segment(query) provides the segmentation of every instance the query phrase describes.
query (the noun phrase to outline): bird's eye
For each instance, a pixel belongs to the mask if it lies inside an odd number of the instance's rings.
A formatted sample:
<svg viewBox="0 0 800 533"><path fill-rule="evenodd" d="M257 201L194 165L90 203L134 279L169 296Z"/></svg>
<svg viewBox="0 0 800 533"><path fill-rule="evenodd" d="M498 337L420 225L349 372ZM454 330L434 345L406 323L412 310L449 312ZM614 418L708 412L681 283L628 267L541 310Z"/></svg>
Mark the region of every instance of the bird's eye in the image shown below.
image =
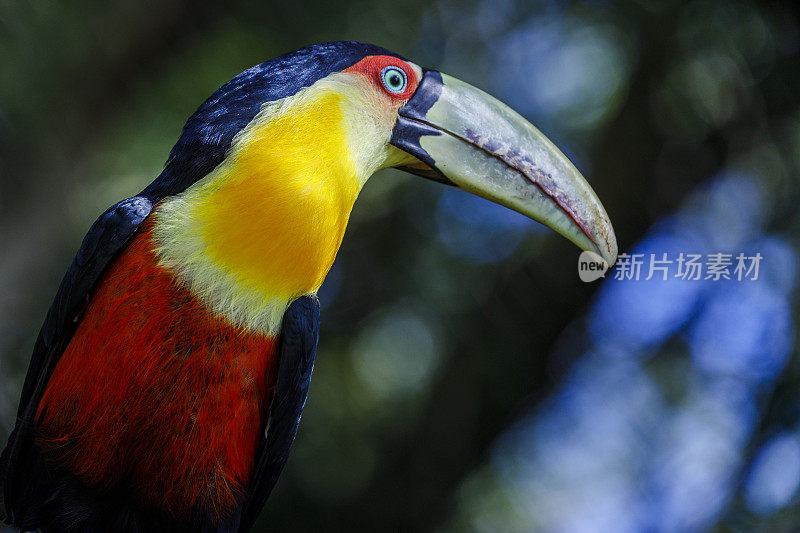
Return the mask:
<svg viewBox="0 0 800 533"><path fill-rule="evenodd" d="M407 78L405 72L398 67L388 66L381 71L381 76L382 82L387 91L393 94L399 94L404 92L407 84Z"/></svg>

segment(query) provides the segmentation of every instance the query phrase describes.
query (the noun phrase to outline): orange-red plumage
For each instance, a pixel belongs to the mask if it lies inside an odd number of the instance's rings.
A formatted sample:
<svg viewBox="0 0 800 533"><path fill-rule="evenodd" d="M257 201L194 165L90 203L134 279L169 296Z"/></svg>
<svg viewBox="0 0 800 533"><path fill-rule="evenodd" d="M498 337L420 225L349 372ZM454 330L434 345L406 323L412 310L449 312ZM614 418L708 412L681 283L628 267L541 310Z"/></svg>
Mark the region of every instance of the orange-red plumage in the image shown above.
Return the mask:
<svg viewBox="0 0 800 533"><path fill-rule="evenodd" d="M197 504L224 514L239 502L253 469L257 446L262 436L276 370L276 341L268 336L235 328L209 313L191 293L176 284L172 274L157 264L151 237L150 221L104 274L76 332L60 360L47 387L37 413L38 441L51 459L90 483L108 487L122 480L139 487L144 502L179 515Z"/></svg>

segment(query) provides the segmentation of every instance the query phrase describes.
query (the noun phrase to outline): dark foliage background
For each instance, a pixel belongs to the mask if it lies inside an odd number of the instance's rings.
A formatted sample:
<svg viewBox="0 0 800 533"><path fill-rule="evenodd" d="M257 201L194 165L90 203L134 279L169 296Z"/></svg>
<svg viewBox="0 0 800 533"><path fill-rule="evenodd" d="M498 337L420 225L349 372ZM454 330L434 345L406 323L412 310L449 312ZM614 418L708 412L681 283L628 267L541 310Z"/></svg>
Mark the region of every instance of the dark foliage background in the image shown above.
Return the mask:
<svg viewBox="0 0 800 533"><path fill-rule="evenodd" d="M1 0L0 16L0 441L9 433L31 346L64 270L90 223L105 207L140 190L156 176L187 115L219 85L252 64L308 43L342 38L374 42L481 87L515 107L563 147L593 184L614 222L622 250L655 253L759 252L764 256L760 279L752 282L580 282L576 274L577 250L531 221L468 195L389 170L373 177L359 199L340 255L322 291L323 328L312 390L293 456L259 523L261 531L787 531L799 529L798 498L800 479L800 363L796 345L800 151L800 24L790 3L730 1L492 1L188 2Z"/></svg>

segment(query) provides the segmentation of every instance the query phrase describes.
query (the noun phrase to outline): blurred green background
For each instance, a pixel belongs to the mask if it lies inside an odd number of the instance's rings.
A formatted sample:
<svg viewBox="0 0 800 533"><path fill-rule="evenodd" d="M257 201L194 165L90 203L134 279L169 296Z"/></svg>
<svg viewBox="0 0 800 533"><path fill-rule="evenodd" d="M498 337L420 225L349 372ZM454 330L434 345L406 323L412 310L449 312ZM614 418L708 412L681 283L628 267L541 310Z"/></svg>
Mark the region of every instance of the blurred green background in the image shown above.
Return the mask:
<svg viewBox="0 0 800 533"><path fill-rule="evenodd" d="M576 274L577 249L535 223L474 197L393 171L377 173L362 192L336 263L322 291L323 327L311 392L292 457L259 522L260 531L524 531L573 532L792 531L800 529L800 364L796 344L800 152L800 20L792 4L721 1L457 1L221 2L174 0L155 2L76 0L69 2L0 0L0 442L11 429L30 350L61 277L89 224L108 206L139 191L157 175L186 118L214 89L248 66L309 43L345 39L373 42L481 87L516 108L555 141L585 174L608 209L623 252L759 252L764 257L757 282L605 281L583 285Z"/></svg>

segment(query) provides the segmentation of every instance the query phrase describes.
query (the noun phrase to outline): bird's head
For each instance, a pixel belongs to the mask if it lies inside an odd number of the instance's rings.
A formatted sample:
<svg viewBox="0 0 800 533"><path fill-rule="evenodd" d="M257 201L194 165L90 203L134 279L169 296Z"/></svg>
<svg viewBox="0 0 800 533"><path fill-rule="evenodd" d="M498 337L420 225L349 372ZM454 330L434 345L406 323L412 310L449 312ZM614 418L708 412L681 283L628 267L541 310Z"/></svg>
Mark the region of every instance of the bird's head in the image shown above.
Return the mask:
<svg viewBox="0 0 800 533"><path fill-rule="evenodd" d="M161 216L162 258L185 269L187 257L209 257L215 272L204 281L230 274L249 289L287 299L317 290L335 257L353 204L363 184L379 168L394 167L459 188L508 207L549 226L585 250L597 252L610 264L616 259L617 247L612 226L598 198L571 162L533 125L495 98L453 77L419 66L385 49L353 41L314 45L251 68L224 85L190 117L161 177L143 192L157 198L178 194L175 200L165 200Z"/></svg>

